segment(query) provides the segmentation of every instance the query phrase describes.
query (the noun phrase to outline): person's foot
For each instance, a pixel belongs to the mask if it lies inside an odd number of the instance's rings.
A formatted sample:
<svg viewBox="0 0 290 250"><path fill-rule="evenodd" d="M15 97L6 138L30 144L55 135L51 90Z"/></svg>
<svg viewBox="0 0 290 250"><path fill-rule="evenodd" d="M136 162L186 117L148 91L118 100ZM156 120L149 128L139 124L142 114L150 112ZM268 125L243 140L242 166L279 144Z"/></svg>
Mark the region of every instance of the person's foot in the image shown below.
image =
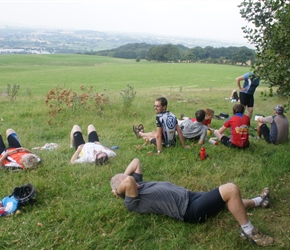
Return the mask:
<svg viewBox="0 0 290 250"><path fill-rule="evenodd" d="M252 233L251 234L247 234L243 231L241 231L241 235L240 235L242 239L251 241L257 245L262 246L268 246L273 244L275 239L262 233L255 227L252 231Z"/></svg>
<svg viewBox="0 0 290 250"><path fill-rule="evenodd" d="M270 195L270 189L267 187L265 187L262 192L260 196L262 199L261 203L260 201L260 206L264 208L268 208L270 205L270 199L269 201Z"/></svg>

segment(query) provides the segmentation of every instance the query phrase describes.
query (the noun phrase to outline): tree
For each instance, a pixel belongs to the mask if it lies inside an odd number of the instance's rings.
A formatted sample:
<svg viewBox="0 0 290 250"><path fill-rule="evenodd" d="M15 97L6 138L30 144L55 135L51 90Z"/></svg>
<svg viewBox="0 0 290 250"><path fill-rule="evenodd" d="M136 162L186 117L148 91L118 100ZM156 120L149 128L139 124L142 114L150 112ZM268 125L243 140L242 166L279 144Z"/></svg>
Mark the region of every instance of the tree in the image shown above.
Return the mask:
<svg viewBox="0 0 290 250"><path fill-rule="evenodd" d="M245 37L256 47L256 59L257 61L255 70L268 85L269 83L270 93L272 93L272 87L277 87L277 93L288 98L290 95L290 41L289 37L290 31L290 0L245 0L237 7L240 7L240 13L243 18L248 21L249 25L243 28L243 32L247 35Z"/></svg>

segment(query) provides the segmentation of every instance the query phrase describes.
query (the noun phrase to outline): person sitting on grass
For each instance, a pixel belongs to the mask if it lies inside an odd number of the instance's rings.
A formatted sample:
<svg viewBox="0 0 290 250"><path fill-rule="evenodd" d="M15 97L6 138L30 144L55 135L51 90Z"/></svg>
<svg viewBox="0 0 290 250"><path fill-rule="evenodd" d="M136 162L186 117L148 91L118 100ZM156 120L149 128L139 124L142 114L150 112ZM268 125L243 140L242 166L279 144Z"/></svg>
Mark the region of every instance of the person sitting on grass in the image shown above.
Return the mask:
<svg viewBox="0 0 290 250"><path fill-rule="evenodd" d="M192 119L188 119L180 121L179 120L179 125L181 129L183 136L187 139L191 139L198 140L198 144L202 145L204 142L207 136L208 127L206 125L205 126L203 122L206 116L206 112L203 110L199 110L195 112L195 121L192 121Z"/></svg>
<svg viewBox="0 0 290 250"><path fill-rule="evenodd" d="M217 138L219 140L226 146L232 148L238 148L240 149L249 147L249 132L250 120L248 116L244 115L245 107L241 104L235 104L233 107L233 113L234 115L228 119L226 121L223 125L219 130L212 130L212 131ZM230 137L227 137L224 133L227 128L230 128L231 132L231 133Z"/></svg>
<svg viewBox="0 0 290 250"><path fill-rule="evenodd" d="M208 192L193 192L183 187L175 185L169 182L159 182L155 181L143 182L142 166L140 160L135 158L129 164L124 173L117 174L111 178L110 185L114 196L124 199L125 207L130 211L140 213L151 213L169 216L178 220L191 223L198 223L205 222L207 218L215 215L225 207L227 207L241 227L241 238L249 240L260 246L267 246L273 244L274 240L273 238L262 233L258 229L252 225L247 216L246 209L252 207L269 207L270 203L269 197L270 193L269 188L264 188L260 195L252 199L242 199L239 188L235 184L231 183L224 184Z"/></svg>
<svg viewBox="0 0 290 250"><path fill-rule="evenodd" d="M284 114L284 107L281 105L276 105L274 109L274 115L265 117L261 116L257 118L258 123L257 130L258 138L259 136L260 139L262 134L264 138L268 143L278 144L288 142L289 125L287 117ZM270 123L270 130L268 127L265 123Z"/></svg>
<svg viewBox="0 0 290 250"><path fill-rule="evenodd" d="M10 128L6 130L6 136L8 143L8 148L6 148L5 144L1 135L0 133L0 166L3 168L13 170L20 170L29 169L37 166L41 161L40 157L39 157L26 148L22 148L20 141L16 133L13 129Z"/></svg>
<svg viewBox="0 0 290 250"><path fill-rule="evenodd" d="M184 148L188 148L190 147L185 145L184 138L178 124L177 119L175 115L169 111L167 111L167 100L164 96L156 99L154 106L156 113L156 121L157 131L154 131L145 133L143 124L141 124L137 127L133 124L133 131L137 137L142 137L146 141L157 146L157 152L158 154L162 152L162 147L163 145L168 147L176 145L176 131L178 135L181 143Z"/></svg>
<svg viewBox="0 0 290 250"><path fill-rule="evenodd" d="M230 102L238 102L239 100L238 92L234 89L231 94L230 100L232 101Z"/></svg>
<svg viewBox="0 0 290 250"><path fill-rule="evenodd" d="M74 164L75 163L94 163L98 165L106 164L110 158L116 156L116 153L112 150L102 145L99 141L98 135L94 126L92 124L87 127L88 138L88 142L85 143L80 126L78 125L74 125L71 131L70 135L70 139L71 147L75 147L76 151L71 158L70 163Z"/></svg>
<svg viewBox="0 0 290 250"><path fill-rule="evenodd" d="M207 109L204 109L205 113L205 118L202 123L208 127L209 128L210 128L211 122L214 115L214 110L209 108L205 108ZM197 121L196 117L192 118L187 117L182 114L181 116L181 120L185 120L190 119L194 122Z"/></svg>

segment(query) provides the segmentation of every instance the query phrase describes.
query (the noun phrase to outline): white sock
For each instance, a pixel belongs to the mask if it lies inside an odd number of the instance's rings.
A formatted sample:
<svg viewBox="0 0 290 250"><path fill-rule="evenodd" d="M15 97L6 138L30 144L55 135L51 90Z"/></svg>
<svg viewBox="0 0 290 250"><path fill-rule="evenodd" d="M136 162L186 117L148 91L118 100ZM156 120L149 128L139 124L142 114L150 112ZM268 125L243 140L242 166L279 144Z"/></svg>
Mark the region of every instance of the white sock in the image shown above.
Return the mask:
<svg viewBox="0 0 290 250"><path fill-rule="evenodd" d="M242 230L247 234L251 234L254 227L250 221L247 222L249 223L242 225L241 226Z"/></svg>
<svg viewBox="0 0 290 250"><path fill-rule="evenodd" d="M260 204L262 200L263 199L259 196L257 197L256 197L252 199L255 203L255 207L260 206Z"/></svg>

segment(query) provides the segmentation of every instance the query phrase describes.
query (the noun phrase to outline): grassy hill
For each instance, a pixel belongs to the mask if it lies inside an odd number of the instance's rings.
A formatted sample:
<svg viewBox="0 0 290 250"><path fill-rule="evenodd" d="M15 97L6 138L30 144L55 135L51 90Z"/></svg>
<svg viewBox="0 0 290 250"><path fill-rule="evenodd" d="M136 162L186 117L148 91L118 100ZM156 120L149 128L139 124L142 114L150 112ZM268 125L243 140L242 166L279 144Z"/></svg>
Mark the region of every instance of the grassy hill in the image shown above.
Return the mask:
<svg viewBox="0 0 290 250"><path fill-rule="evenodd" d="M192 149L183 149L178 141L176 148L165 148L161 155L155 155L157 149L135 137L131 125L143 123L146 132L155 129L155 113L153 108L154 100L160 96L166 96L169 102L168 109L179 117L181 113L193 117L195 110L210 107L218 114L223 111L231 114L233 104L225 99L236 86L235 78L248 71L247 67L201 64L186 64L139 62L94 56L74 55L6 55L0 57L0 99L1 109L0 132L3 136L7 128L11 127L17 131L23 146L30 149L51 142L58 143L59 147L52 151L35 151L43 160L41 166L34 170L19 172L2 172L2 184L0 198L12 193L14 187L30 182L35 186L37 193L37 203L22 209L20 213L1 219L0 248L5 249L249 249L255 248L249 243L239 239L239 226L229 212L225 210L204 224L186 224L164 216L134 214L126 210L121 200L114 197L111 193L109 179L115 174L123 171L131 160L136 157L141 160L144 171L144 180L169 181L192 190L209 190L227 182L233 182L240 186L243 196L247 198L257 196L266 185L271 188L271 207L267 209L255 208L248 211L250 219L261 231L275 237L276 242L274 246L267 249L286 249L290 248L289 231L289 144L275 146L266 144L264 140L250 138L251 148L243 151L227 149L220 144L216 146L204 143L209 157L206 161L200 161L197 156L199 147L191 141L186 142ZM69 133L74 124L80 125L86 138L86 127L91 123L96 126L101 142L107 146L118 145L117 155L107 166L81 165L70 165L69 161L74 151L69 146ZM52 104L61 106L61 110L54 117L49 114L50 108L45 103L47 93L58 88L74 91L79 95L100 93L106 98L107 104L99 105L89 101L86 106L75 100L73 107L68 107L59 100ZM263 83L256 90L254 113L271 115L275 104L285 102L276 96L269 99L260 98L260 92L268 89ZM132 106L126 108L120 92L128 88L128 83L137 93ZM20 85L15 100L10 100L6 94L8 84L11 86ZM211 126L218 129L224 121L214 119ZM255 123L252 119L251 132L254 133Z"/></svg>

